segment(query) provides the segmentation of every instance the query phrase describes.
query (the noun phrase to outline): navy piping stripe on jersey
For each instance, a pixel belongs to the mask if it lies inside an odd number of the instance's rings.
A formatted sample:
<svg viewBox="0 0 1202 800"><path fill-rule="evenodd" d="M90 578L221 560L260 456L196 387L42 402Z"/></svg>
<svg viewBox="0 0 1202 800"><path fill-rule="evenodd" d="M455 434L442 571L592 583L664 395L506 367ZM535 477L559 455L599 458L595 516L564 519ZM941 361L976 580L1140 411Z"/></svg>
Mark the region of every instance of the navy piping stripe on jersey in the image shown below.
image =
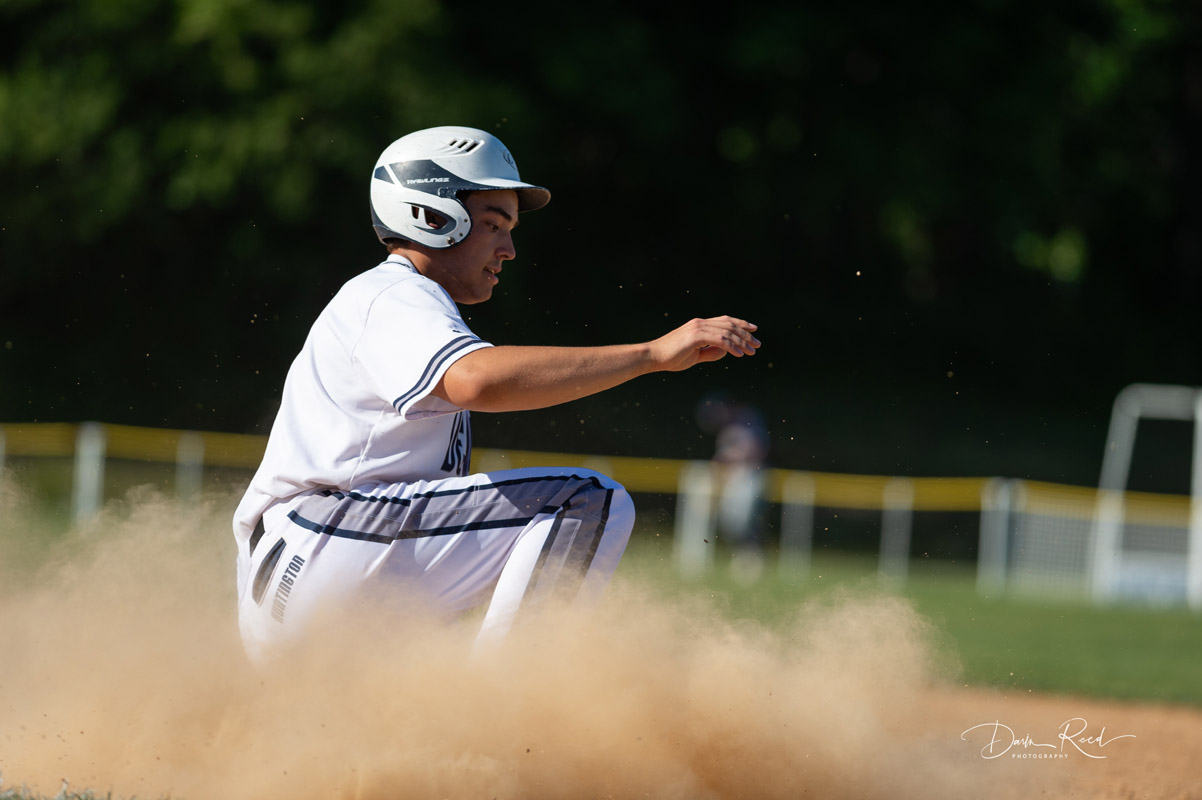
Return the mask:
<svg viewBox="0 0 1202 800"><path fill-rule="evenodd" d="M313 532L337 537L390 545L392 541L447 535L470 531L490 530L500 528L521 527L527 524L530 518L525 516L516 518L495 520L483 520L460 525L418 530L398 530L391 535L376 534L328 525L303 518L295 510L288 513L288 518L295 524ZM553 512L557 509L548 506L540 509L537 513L548 514Z"/></svg>
<svg viewBox="0 0 1202 800"><path fill-rule="evenodd" d="M398 412L409 402L429 389L434 377L442 366L452 355L474 344L481 342L480 338L465 335L457 338L446 344L430 361L416 385L410 390L394 400L393 405Z"/></svg>
<svg viewBox="0 0 1202 800"><path fill-rule="evenodd" d="M596 477L571 474L560 476L541 476L537 478L520 478L470 486L454 489L420 492L408 497L372 496L353 491L349 492L327 489L317 493L323 496L372 503L386 503L407 506L415 500L451 496L495 489L501 487L531 483L550 482L565 482L573 480L587 480L597 488L604 488ZM608 501L605 506L608 510Z"/></svg>

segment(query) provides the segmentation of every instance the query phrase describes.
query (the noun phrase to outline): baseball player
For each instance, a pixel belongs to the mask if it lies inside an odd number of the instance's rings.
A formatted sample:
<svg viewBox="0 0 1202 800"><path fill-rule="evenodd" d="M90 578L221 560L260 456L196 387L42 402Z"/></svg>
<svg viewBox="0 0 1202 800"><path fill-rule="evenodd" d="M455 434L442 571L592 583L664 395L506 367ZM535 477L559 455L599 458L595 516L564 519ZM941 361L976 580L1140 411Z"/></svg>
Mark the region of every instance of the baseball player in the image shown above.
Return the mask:
<svg viewBox="0 0 1202 800"><path fill-rule="evenodd" d="M521 181L513 158L497 138L477 129L442 126L406 135L385 148L371 175L370 201L376 233L389 252L384 262L348 281L319 315L286 378L280 407L263 459L234 515L240 629L248 656L260 665L312 637L318 620L345 614L360 619L454 618L471 609L484 610L477 643L496 640L508 631L520 609L550 596L571 604L595 600L615 570L634 524L634 506L624 487L602 474L579 468L525 468L470 475L471 436L469 413L541 408L582 398L652 371L677 371L727 356L753 355L760 344L750 323L730 317L696 319L646 344L582 348L494 346L469 330L456 306L487 301L500 280L503 263L516 257L512 234L520 213L547 205L549 190Z"/></svg>

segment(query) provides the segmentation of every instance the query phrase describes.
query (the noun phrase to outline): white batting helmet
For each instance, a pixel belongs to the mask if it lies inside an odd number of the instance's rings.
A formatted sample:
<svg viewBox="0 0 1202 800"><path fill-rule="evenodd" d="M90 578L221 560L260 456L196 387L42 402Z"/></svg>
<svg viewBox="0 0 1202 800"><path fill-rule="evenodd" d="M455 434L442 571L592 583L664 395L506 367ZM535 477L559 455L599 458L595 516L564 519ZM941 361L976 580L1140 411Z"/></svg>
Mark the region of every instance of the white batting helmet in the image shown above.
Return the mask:
<svg viewBox="0 0 1202 800"><path fill-rule="evenodd" d="M438 249L451 247L464 239L471 229L470 215L459 197L459 192L510 189L518 193L519 211L539 209L550 201L550 193L547 189L522 182L511 154L496 137L484 131L468 127L444 126L410 133L389 145L377 160L371 182L370 196L374 228L379 239L400 238ZM441 224L426 215L430 210L443 220Z"/></svg>

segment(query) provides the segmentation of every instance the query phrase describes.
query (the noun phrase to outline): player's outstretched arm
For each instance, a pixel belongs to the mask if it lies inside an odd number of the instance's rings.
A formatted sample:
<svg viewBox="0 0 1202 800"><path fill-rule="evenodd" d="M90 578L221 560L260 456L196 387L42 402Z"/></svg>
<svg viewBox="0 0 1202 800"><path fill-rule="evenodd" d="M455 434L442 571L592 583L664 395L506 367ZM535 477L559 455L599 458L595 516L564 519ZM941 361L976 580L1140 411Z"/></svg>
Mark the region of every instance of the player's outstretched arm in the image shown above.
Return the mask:
<svg viewBox="0 0 1202 800"><path fill-rule="evenodd" d="M434 390L434 394L462 408L485 412L523 410L547 407L577 399L611 388L641 375L661 371L681 371L702 362L715 361L726 356L754 355L761 342L752 335L758 327L741 319L725 316L707 319L695 319L655 340L639 344L598 347L527 347L503 346L473 351L454 363Z"/></svg>

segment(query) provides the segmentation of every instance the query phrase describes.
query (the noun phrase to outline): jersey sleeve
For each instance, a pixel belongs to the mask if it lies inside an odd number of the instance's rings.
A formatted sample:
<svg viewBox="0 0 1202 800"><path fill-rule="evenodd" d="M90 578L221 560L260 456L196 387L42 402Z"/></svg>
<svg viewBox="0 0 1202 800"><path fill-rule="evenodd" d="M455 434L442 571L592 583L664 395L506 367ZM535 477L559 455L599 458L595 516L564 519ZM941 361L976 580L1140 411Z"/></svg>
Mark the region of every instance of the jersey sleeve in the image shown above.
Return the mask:
<svg viewBox="0 0 1202 800"><path fill-rule="evenodd" d="M462 319L454 303L438 285L422 279L402 281L380 293L374 300L368 313L363 334L353 354L357 366L382 398L408 420L461 411L458 407L430 394L450 366L465 354L493 345L477 337Z"/></svg>

